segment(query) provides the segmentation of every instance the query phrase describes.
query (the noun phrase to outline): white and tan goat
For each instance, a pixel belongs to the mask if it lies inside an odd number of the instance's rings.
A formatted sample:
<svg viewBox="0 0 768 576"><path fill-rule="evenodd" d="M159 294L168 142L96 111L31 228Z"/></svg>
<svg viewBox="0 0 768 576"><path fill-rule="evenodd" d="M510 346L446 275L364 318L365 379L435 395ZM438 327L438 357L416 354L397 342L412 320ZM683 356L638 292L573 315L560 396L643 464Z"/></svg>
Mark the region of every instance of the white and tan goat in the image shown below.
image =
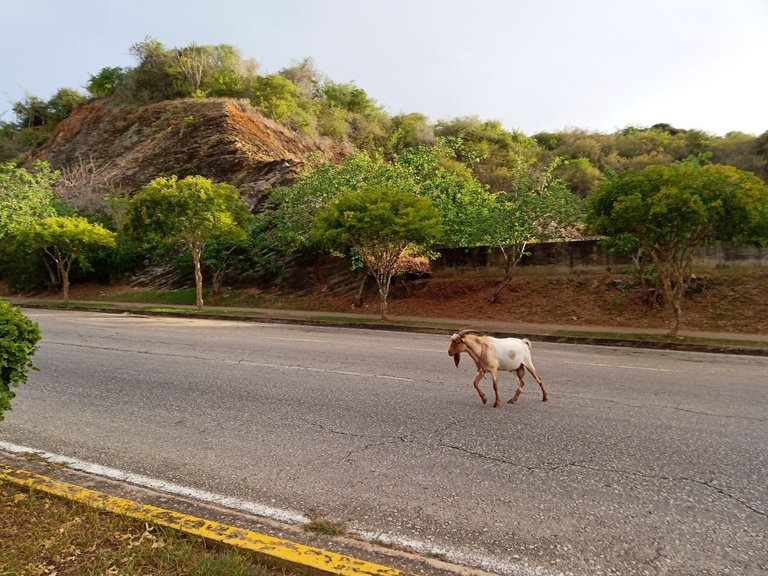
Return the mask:
<svg viewBox="0 0 768 576"><path fill-rule="evenodd" d="M461 353L467 353L475 362L478 372L473 383L484 405L487 401L487 397L480 388L479 384L487 372L492 375L495 398L494 407L499 406L500 400L498 390L498 371L516 372L519 384L515 394L507 403L515 403L526 385L524 381L525 369L529 371L541 388L543 396L542 400L547 401L547 393L542 380L538 374L531 360L531 344L528 339L510 338L496 338L471 329L463 329L451 336L448 354L454 358L454 364L458 367Z"/></svg>

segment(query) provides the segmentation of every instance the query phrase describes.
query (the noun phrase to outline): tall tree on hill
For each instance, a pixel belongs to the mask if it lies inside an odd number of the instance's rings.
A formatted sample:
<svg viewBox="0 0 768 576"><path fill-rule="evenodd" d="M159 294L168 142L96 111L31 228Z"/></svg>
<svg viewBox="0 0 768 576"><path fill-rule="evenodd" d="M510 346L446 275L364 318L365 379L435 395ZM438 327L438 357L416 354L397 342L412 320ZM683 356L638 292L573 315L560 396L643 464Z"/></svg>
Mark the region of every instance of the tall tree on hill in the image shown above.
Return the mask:
<svg viewBox="0 0 768 576"><path fill-rule="evenodd" d="M690 280L694 255L699 247L718 241L733 243L768 243L768 186L753 174L725 165L700 165L691 162L662 166L649 166L640 170L631 170L603 182L590 200L589 224L592 232L609 236L631 235L640 249L649 256L656 267L665 303L672 311L668 335L675 338L680 330L682 314L682 299Z"/></svg>
<svg viewBox="0 0 768 576"><path fill-rule="evenodd" d="M140 239L153 236L161 240L182 242L191 251L195 273L196 303L198 311L203 309L203 281L201 267L201 255L206 242L213 238L239 240L245 237L245 229L250 220L250 213L247 205L242 201L236 188L226 183L214 183L203 176L189 176L181 180L173 176L157 178L146 185L131 199L124 218L123 229L129 237Z"/></svg>

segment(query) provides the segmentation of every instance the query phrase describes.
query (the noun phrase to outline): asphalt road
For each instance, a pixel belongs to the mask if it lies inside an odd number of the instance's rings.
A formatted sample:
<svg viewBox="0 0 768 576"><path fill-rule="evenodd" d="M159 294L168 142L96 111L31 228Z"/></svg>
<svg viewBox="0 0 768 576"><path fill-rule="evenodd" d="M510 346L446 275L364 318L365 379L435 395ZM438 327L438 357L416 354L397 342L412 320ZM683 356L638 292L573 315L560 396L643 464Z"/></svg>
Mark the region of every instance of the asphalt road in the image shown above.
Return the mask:
<svg viewBox="0 0 768 576"><path fill-rule="evenodd" d="M533 343L533 359L548 388L551 400L545 404L532 377L517 405L483 406L471 385L474 369L468 356L454 369L445 336L187 319L148 318L69 311L26 310L26 315L40 323L44 338L34 360L40 371L32 373L0 427L0 440L68 456L300 514L315 510L348 524L357 534L443 556L449 560L504 574L646 574L747 575L768 573L768 358ZM512 374L502 376L502 400L513 394Z"/></svg>

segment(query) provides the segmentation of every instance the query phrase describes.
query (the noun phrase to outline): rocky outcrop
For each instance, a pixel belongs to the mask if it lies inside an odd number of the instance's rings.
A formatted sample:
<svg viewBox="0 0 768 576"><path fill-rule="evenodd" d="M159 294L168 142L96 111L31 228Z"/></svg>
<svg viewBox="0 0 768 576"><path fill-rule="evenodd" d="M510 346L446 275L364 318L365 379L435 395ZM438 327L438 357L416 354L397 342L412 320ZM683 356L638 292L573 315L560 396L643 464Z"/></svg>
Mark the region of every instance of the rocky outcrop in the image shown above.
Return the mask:
<svg viewBox="0 0 768 576"><path fill-rule="evenodd" d="M84 196L122 191L132 194L153 178L175 174L181 177L194 174L207 177L217 182L227 182L238 187L243 197L254 207L258 202L262 190L271 186L289 184L310 154L319 153L330 159L339 159L350 151L336 141L312 139L264 116L246 101L227 99L186 99L153 103L139 108L126 108L101 100L79 107L65 120L58 125L48 142L37 152L36 157L50 162L53 167L62 171L59 193L76 205L84 204Z"/></svg>

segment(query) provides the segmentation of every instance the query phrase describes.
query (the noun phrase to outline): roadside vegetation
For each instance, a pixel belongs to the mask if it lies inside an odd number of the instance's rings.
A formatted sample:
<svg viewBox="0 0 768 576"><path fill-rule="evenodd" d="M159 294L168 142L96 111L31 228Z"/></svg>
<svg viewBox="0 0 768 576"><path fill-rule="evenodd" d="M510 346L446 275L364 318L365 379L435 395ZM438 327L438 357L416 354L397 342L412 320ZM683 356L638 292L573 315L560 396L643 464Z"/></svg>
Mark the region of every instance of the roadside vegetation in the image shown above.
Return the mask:
<svg viewBox="0 0 768 576"><path fill-rule="evenodd" d="M132 576L177 576L181 574L192 576L278 576L291 574L280 568L267 565L244 552L208 542L201 538L189 536L175 530L138 521L0 481L0 570L0 576L98 576L111 575Z"/></svg>
<svg viewBox="0 0 768 576"><path fill-rule="evenodd" d="M592 134L579 129L530 136L506 129L497 121L467 117L431 122L419 113L390 115L358 85L330 80L308 58L276 72L261 72L258 63L228 44L168 48L151 37L131 46L135 67L106 67L89 79L86 95L64 87L47 101L31 95L13 106L15 121L0 124L0 242L0 276L15 293L59 290L66 301L72 282L114 283L144 276L156 286L176 286L181 277L195 287L195 305L202 311L205 297L214 300L225 287L272 286L307 289L313 278L283 280L299 265L318 261L326 251L344 258L359 277L358 307L367 282L377 282L382 317L386 317L390 283L417 260L435 258L437 248L487 248L502 251L506 264L486 298L498 305L532 243L580 238L586 233L607 236L615 251L634 262L638 289L648 296L649 308L667 308L670 337L675 335L684 321L683 297L691 275L691 256L696 249L714 241L742 244L768 244L768 132L758 136L732 132L722 137L660 123L650 127L628 127L613 134ZM250 215L234 186L192 174L163 174L132 191L99 186L96 166L59 166L30 162L31 155L67 117L88 101L98 100L131 110L165 99L243 98L272 118L311 137L333 139L344 144L348 156L335 163L321 157L309 157L292 184L266 190ZM68 202L74 179L90 189L87 204ZM398 215L384 223L383 214Z"/></svg>
<svg viewBox="0 0 768 576"><path fill-rule="evenodd" d="M12 306L4 300L0 300L0 422L2 422L4 412L9 409L11 400L15 395L13 388L27 381L29 371L35 369L32 361L32 357L36 351L41 335L38 325L25 317L18 308Z"/></svg>

